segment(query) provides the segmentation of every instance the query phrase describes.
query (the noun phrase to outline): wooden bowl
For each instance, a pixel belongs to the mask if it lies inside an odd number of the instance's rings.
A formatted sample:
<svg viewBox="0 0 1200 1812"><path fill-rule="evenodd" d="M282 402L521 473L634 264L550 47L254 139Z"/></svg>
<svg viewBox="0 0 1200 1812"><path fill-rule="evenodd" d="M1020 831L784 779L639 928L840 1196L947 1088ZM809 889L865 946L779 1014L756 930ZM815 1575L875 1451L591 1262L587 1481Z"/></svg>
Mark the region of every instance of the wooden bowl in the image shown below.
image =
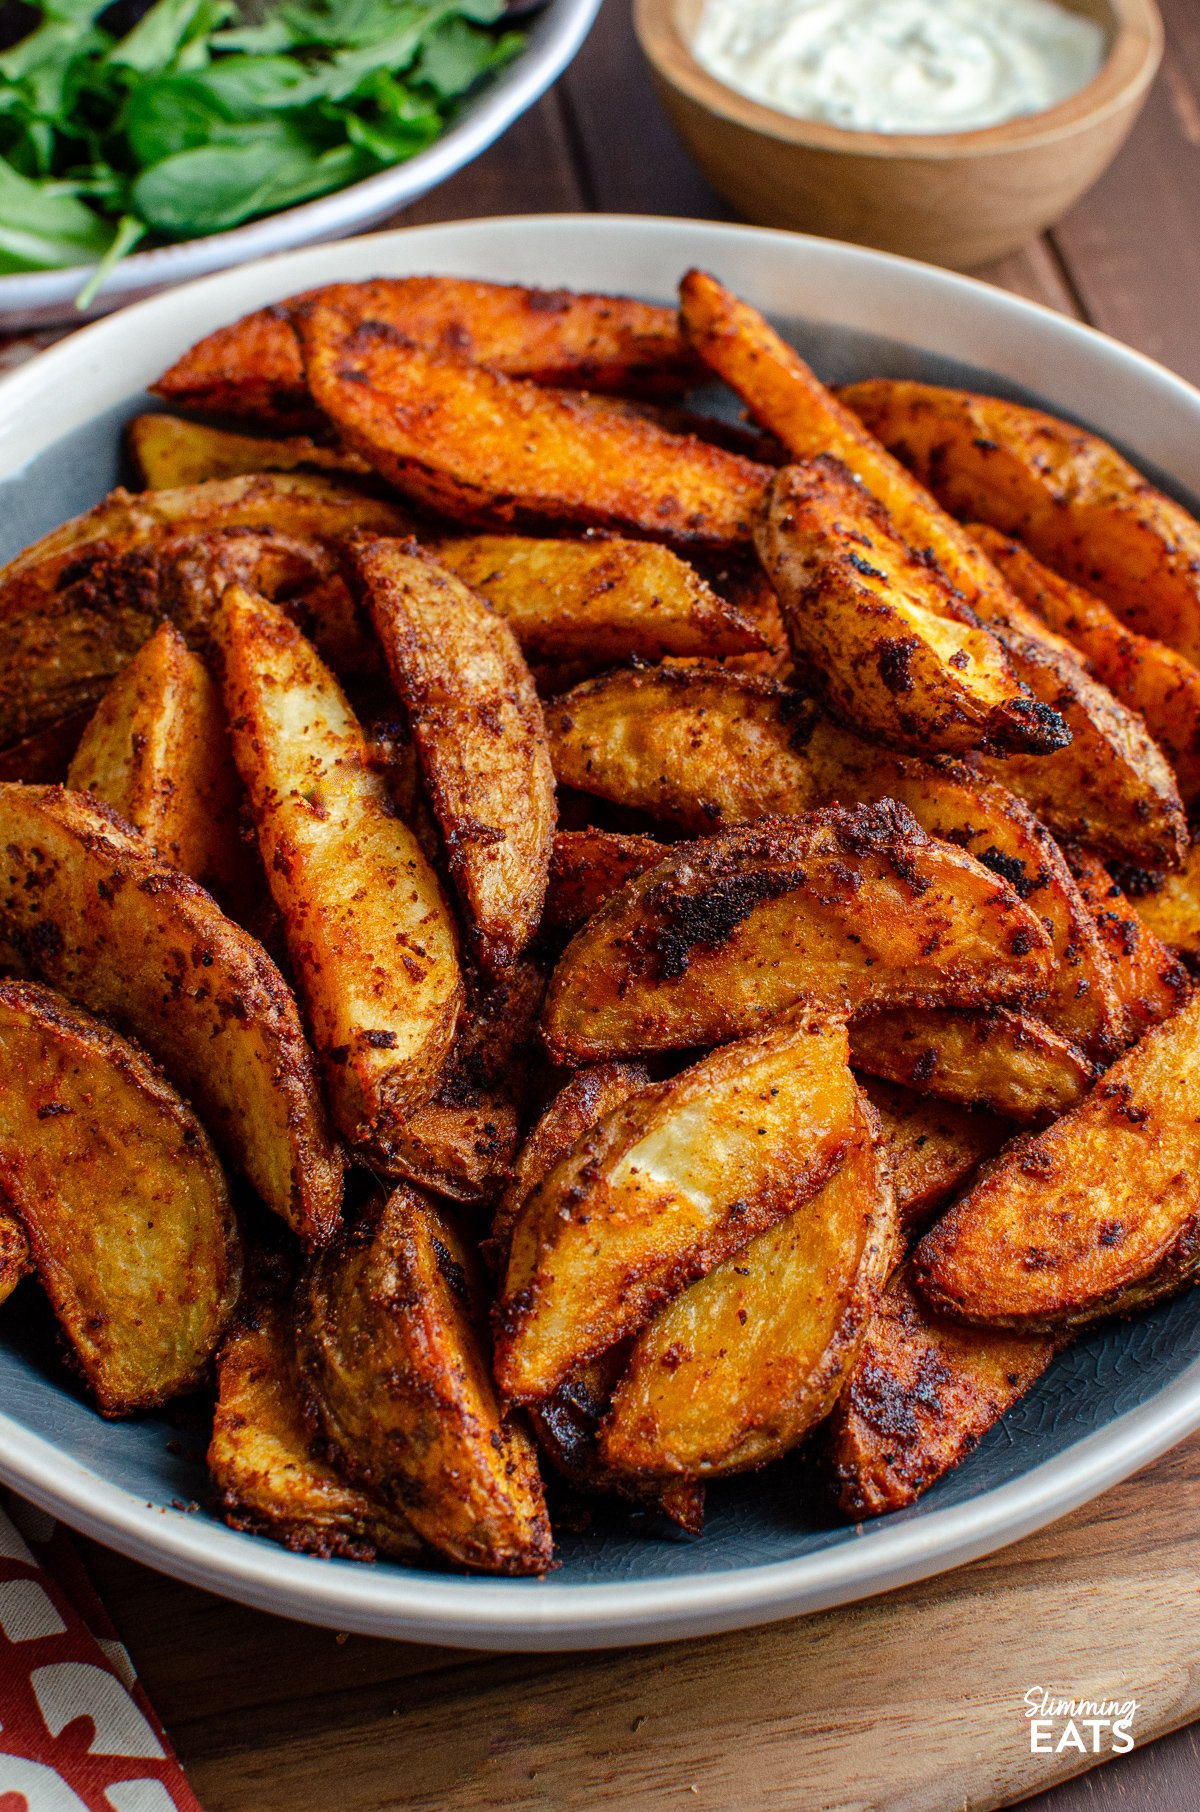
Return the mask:
<svg viewBox="0 0 1200 1812"><path fill-rule="evenodd" d="M1155 0L1062 0L1070 9L1099 21L1110 38L1105 62L1093 82L1054 107L981 130L941 134L887 134L848 130L817 121L795 119L736 92L703 69L689 49L703 0L635 0L635 27L664 106L685 145L713 186L753 223L846 239L966 270L1002 256L1061 216L1110 163L1137 117L1163 53L1163 27Z"/></svg>

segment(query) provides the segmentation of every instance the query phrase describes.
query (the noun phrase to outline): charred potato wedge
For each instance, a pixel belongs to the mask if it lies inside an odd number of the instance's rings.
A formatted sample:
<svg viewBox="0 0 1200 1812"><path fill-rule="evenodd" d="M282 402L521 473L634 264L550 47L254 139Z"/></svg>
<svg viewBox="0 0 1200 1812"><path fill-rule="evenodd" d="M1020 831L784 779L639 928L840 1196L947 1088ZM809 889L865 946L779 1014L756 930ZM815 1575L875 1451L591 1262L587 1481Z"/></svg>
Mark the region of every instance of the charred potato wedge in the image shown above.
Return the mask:
<svg viewBox="0 0 1200 1812"><path fill-rule="evenodd" d="M305 1418L295 1360L295 1335L290 1312L275 1302L257 1307L226 1339L218 1359L218 1395L207 1459L226 1522L236 1529L269 1536L293 1551L365 1561L381 1554L410 1562L419 1561L429 1553L401 1509L345 1481L328 1462L318 1456Z"/></svg>
<svg viewBox="0 0 1200 1812"><path fill-rule="evenodd" d="M1200 663L1200 524L1183 508L1163 495L1101 438L1043 412L1000 399L912 382L876 380L850 386L841 393L845 403L936 495L949 511L1019 537L1035 557L1102 598L1129 628L1166 643L1194 663Z"/></svg>
<svg viewBox="0 0 1200 1812"><path fill-rule="evenodd" d="M745 1034L800 1000L829 1006L1018 1004L1047 987L1053 963L1048 932L1008 885L962 852L927 837L904 807L887 801L850 811L833 808L799 819L771 819L676 848L666 860L628 882L577 935L554 970L543 1021L546 1044L555 1061L587 1062L624 1054L701 1046Z"/></svg>
<svg viewBox="0 0 1200 1812"><path fill-rule="evenodd" d="M1200 1266L1200 1183L1195 1163L1200 1072L1200 1001L1193 1001L1117 1061L1084 1102L1045 1131L1011 1146L923 1240L916 1254L915 1280L927 1301L938 1311L968 1322L1035 1331L1075 1326L1147 1305L1188 1285Z"/></svg>
<svg viewBox="0 0 1200 1812"><path fill-rule="evenodd" d="M606 901L628 881L669 854L667 846L644 834L625 835L601 830L557 831L554 841L542 928L554 939L569 939Z"/></svg>
<svg viewBox="0 0 1200 1812"><path fill-rule="evenodd" d="M382 1158L403 1128L405 1114L428 1097L452 1047L465 997L453 921L439 882L412 832L396 814L384 780L370 764L366 739L337 682L299 631L279 609L239 587L228 589L216 626L234 755L248 795L272 896L283 919L291 963L303 995L338 1127L351 1145Z"/></svg>
<svg viewBox="0 0 1200 1812"><path fill-rule="evenodd" d="M149 414L136 417L127 428L127 442L144 488L153 491L233 478L245 474L302 470L326 471L354 477L369 476L371 466L354 454L303 435L272 439L241 434L165 414Z"/></svg>
<svg viewBox="0 0 1200 1812"><path fill-rule="evenodd" d="M400 491L422 505L466 522L484 524L562 522L635 530L657 538L722 548L746 542L770 469L696 438L674 434L645 419L618 411L599 412L568 392L545 389L412 346L354 323L333 306L317 306L303 321L306 372L312 394L343 441Z"/></svg>
<svg viewBox="0 0 1200 1812"><path fill-rule="evenodd" d="M579 541L537 539L515 536L465 536L427 542L428 551L489 603L508 624L531 661L581 660L600 664L634 658L657 660L665 655L718 657L762 650L765 639L752 621L713 591L693 568L664 546L615 538Z"/></svg>
<svg viewBox="0 0 1200 1812"><path fill-rule="evenodd" d="M601 1433L601 1455L614 1470L638 1476L715 1477L760 1466L790 1450L830 1412L854 1359L883 1282L895 1259L895 1206L886 1167L876 1150L868 1110L856 1109L856 1131L841 1167L821 1191L677 1298L639 1334Z"/></svg>
<svg viewBox="0 0 1200 1812"><path fill-rule="evenodd" d="M1126 1018L1126 1043L1134 1043L1145 1031L1171 1017L1192 994L1192 983L1185 967L1146 925L1099 858L1092 853L1074 848L1070 853L1071 866L1082 897L1096 925L1109 956L1118 995Z"/></svg>
<svg viewBox="0 0 1200 1812"><path fill-rule="evenodd" d="M1182 870L1173 874L1145 874L1135 871L1122 873L1132 902L1139 919L1168 950L1194 964L1200 957L1200 842L1192 842Z"/></svg>
<svg viewBox="0 0 1200 1812"><path fill-rule="evenodd" d="M402 1510L425 1541L453 1562L490 1573L542 1573L551 1561L551 1538L533 1444L523 1426L501 1415L489 1366L483 1288L474 1256L444 1215L418 1193L404 1186L318 1258L300 1289L297 1314L299 1364L313 1408L343 1474Z"/></svg>
<svg viewBox="0 0 1200 1812"><path fill-rule="evenodd" d="M1045 1122L1080 1104L1095 1078L1096 1069L1076 1047L1037 1018L997 1006L973 1011L909 1008L870 1010L855 1014L851 1022L851 1061L856 1069L969 1107L980 1107L1018 1122Z"/></svg>
<svg viewBox="0 0 1200 1812"><path fill-rule="evenodd" d="M959 1194L985 1160L994 1155L1011 1135L1011 1123L998 1117L919 1095L908 1089L870 1076L859 1076L860 1084L880 1122L880 1145L891 1175L901 1230L923 1227L944 1203Z"/></svg>
<svg viewBox="0 0 1200 1812"><path fill-rule="evenodd" d="M159 853L211 890L228 896L245 867L238 827L239 791L220 694L207 671L172 625L164 623L114 680L85 731L68 771L67 784L74 791L94 794L142 832Z"/></svg>
<svg viewBox="0 0 1200 1812"><path fill-rule="evenodd" d="M1037 1382L1063 1343L1052 1335L1023 1335L962 1327L933 1315L912 1288L907 1269L896 1275L872 1316L855 1363L829 1424L828 1456L842 1512L857 1520L905 1507L940 1478L962 1462L999 1418Z"/></svg>
<svg viewBox="0 0 1200 1812"><path fill-rule="evenodd" d="M105 1416L120 1416L161 1404L202 1382L234 1308L241 1279L241 1243L223 1172L206 1133L186 1104L138 1049L43 987L0 980L0 1055L6 1084L0 1092L0 1190L16 1211L39 1277L79 1368Z"/></svg>
<svg viewBox="0 0 1200 1812"><path fill-rule="evenodd" d="M432 805L443 834L451 877L466 909L480 960L493 973L511 966L537 930L544 904L556 815L554 785L541 706L515 637L505 621L456 577L422 558L414 545L375 540L356 547L354 556L392 679L405 706Z"/></svg>
<svg viewBox="0 0 1200 1812"><path fill-rule="evenodd" d="M516 1215L502 1296L496 1308L496 1378L506 1400L537 1403L588 1362L640 1327L659 1307L818 1191L845 1154L853 1130L858 1096L848 1068L845 1026L803 1013L712 1055L673 1079L632 1096L601 1119L544 1178Z"/></svg>
<svg viewBox="0 0 1200 1812"><path fill-rule="evenodd" d="M148 850L144 840L93 799L54 787L0 785L0 879L0 955L89 1008L110 1015L145 1047L198 1109L206 1125L267 1203L310 1243L330 1238L340 1215L343 1163L331 1134L295 1001L278 970L254 939L224 916L205 890Z"/></svg>
<svg viewBox="0 0 1200 1812"><path fill-rule="evenodd" d="M0 1304L6 1301L18 1284L33 1268L28 1242L20 1222L7 1204L0 1200Z"/></svg>

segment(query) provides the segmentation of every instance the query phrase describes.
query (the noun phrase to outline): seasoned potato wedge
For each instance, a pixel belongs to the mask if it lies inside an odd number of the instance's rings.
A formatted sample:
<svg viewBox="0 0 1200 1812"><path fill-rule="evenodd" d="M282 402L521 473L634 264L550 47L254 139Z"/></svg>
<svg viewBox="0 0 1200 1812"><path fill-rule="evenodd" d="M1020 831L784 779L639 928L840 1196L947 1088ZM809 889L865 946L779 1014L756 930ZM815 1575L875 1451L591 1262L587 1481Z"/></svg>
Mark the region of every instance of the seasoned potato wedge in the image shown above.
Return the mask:
<svg viewBox="0 0 1200 1812"><path fill-rule="evenodd" d="M1063 1343L1053 1336L1006 1333L962 1327L933 1315L911 1286L908 1270L897 1273L873 1314L853 1368L830 1421L828 1453L842 1511L856 1520L904 1507L966 1457L992 1425L1039 1379Z"/></svg>
<svg viewBox="0 0 1200 1812"><path fill-rule="evenodd" d="M887 1170L876 1150L868 1109L857 1107L855 1136L842 1165L821 1191L677 1298L641 1332L601 1433L601 1454L612 1468L637 1475L706 1478L758 1467L788 1451L828 1414L851 1367L883 1282L894 1261L896 1240L895 1206Z"/></svg>
<svg viewBox="0 0 1200 1812"><path fill-rule="evenodd" d="M551 1538L533 1444L521 1423L502 1418L490 1372L482 1281L473 1255L446 1217L417 1192L403 1186L317 1259L298 1298L298 1355L303 1381L339 1467L348 1477L403 1510L421 1537L456 1563L498 1573L542 1573L551 1560Z"/></svg>
<svg viewBox="0 0 1200 1812"><path fill-rule="evenodd" d="M515 1218L502 1298L497 1306L496 1378L507 1400L537 1403L588 1362L640 1327L658 1308L817 1192L842 1159L853 1132L858 1095L848 1065L845 1025L803 1012L704 1059L672 1080L634 1094L595 1124L529 1195Z"/></svg>
<svg viewBox="0 0 1200 1812"><path fill-rule="evenodd" d="M1200 842L1193 841L1180 872L1164 875L1141 875L1135 871L1125 877L1132 904L1139 918L1168 950L1194 963L1200 956Z"/></svg>
<svg viewBox="0 0 1200 1812"><path fill-rule="evenodd" d="M554 938L568 939L627 881L663 859L669 853L667 846L644 834L627 835L601 830L557 831L554 841L542 927Z"/></svg>
<svg viewBox="0 0 1200 1812"><path fill-rule="evenodd" d="M864 1075L859 1081L881 1124L881 1149L891 1173L900 1227L906 1231L924 1226L943 1204L961 1191L983 1161L995 1154L1011 1134L1011 1123L998 1117L918 1095L909 1089Z"/></svg>
<svg viewBox="0 0 1200 1812"><path fill-rule="evenodd" d="M23 1277L32 1270L32 1262L27 1238L18 1219L6 1203L0 1200L0 1303L6 1301Z"/></svg>
<svg viewBox="0 0 1200 1812"><path fill-rule="evenodd" d="M771 469L692 437L678 436L637 415L595 411L569 392L548 390L418 348L354 324L332 306L317 306L303 321L305 361L311 393L343 440L407 496L447 515L477 524L559 521L638 530L671 541L723 547L744 542Z"/></svg>
<svg viewBox="0 0 1200 1812"><path fill-rule="evenodd" d="M875 380L844 389L843 402L933 490L947 510L1019 537L1036 557L1099 596L1131 629L1164 642L1200 664L1200 525L1188 512L1158 491L1109 445L1091 433L1035 409L963 391L905 381Z"/></svg>
<svg viewBox="0 0 1200 1812"><path fill-rule="evenodd" d="M295 1362L295 1336L290 1312L275 1302L256 1307L226 1339L218 1359L219 1391L207 1459L226 1521L236 1529L267 1535L294 1551L370 1561L377 1553L418 1562L427 1551L401 1509L343 1480L328 1462L314 1454L312 1437L305 1420Z"/></svg>
<svg viewBox="0 0 1200 1812"><path fill-rule="evenodd" d="M207 1135L191 1110L138 1049L43 986L0 980L0 1190L17 1213L39 1276L77 1363L104 1415L117 1416L158 1405L193 1387L203 1379L236 1303L242 1268L241 1242L223 1172Z"/></svg>
<svg viewBox="0 0 1200 1812"><path fill-rule="evenodd" d="M69 788L100 798L143 833L160 854L207 887L225 895L236 886L245 865L238 829L239 791L220 694L204 666L172 625L164 623L114 680L85 731L66 776Z"/></svg>
<svg viewBox="0 0 1200 1812"><path fill-rule="evenodd" d="M554 784L541 706L515 637L505 621L456 577L422 558L414 545L379 540L356 546L353 559L369 594L371 612L393 680L405 706L434 811L443 833L451 877L466 907L478 954L489 971L503 970L514 962L536 932L544 903L555 822Z"/></svg>
<svg viewBox="0 0 1200 1812"><path fill-rule="evenodd" d="M963 1105L983 1108L1017 1121L1043 1122L1070 1110L1081 1101L1095 1079L1096 1071L1083 1053L1039 1019L1002 1007L967 1010L905 1008L856 1012L851 1021L851 1060L855 1068Z"/></svg>
<svg viewBox="0 0 1200 1812"><path fill-rule="evenodd" d="M916 1281L935 1309L967 1321L1026 1329L1068 1327L1137 1308L1185 1287L1200 1267L1200 1179L1195 1164L1196 1130L1200 1123L1200 1000L1193 1001L1116 1062L1084 1103L1043 1132L1011 1146L922 1241L916 1256Z"/></svg>
<svg viewBox="0 0 1200 1812"><path fill-rule="evenodd" d="M1099 858L1092 853L1074 848L1070 853L1071 866L1082 897L1100 933L1108 953L1119 998L1126 1017L1126 1042L1135 1042L1145 1031L1171 1017L1192 993L1192 982L1185 967L1146 925Z"/></svg>
<svg viewBox="0 0 1200 1812"><path fill-rule="evenodd" d="M822 456L806 465L784 468L773 481L760 514L756 536L760 558L778 596L796 663L817 683L830 710L849 725L891 745L919 752L959 752L981 747L1047 753L1068 743L1070 735L1059 713L1024 690L998 640L974 619L960 620L950 589L937 571L922 563L900 539L885 512L838 461Z"/></svg>
<svg viewBox="0 0 1200 1812"><path fill-rule="evenodd" d="M93 714L89 705L0 751L0 781L17 780L32 783L63 783L76 748Z"/></svg>
<svg viewBox="0 0 1200 1812"><path fill-rule="evenodd" d="M435 276L375 280L326 286L256 312L207 336L180 359L153 387L160 396L183 407L282 427L307 426L320 419L308 396L302 352L292 319L319 301L330 301L354 320L461 359L515 375L590 390L670 395L686 388L696 375L693 361L681 339L676 311L626 298L534 289Z"/></svg>
<svg viewBox="0 0 1200 1812"><path fill-rule="evenodd" d="M271 892L284 922L291 963L304 998L338 1128L352 1145L382 1158L400 1133L407 1112L427 1098L451 1050L464 999L453 921L440 884L414 836L394 810L385 782L371 764L366 739L339 686L314 650L281 610L239 587L230 587L215 625L235 759L245 784Z"/></svg>
<svg viewBox="0 0 1200 1812"><path fill-rule="evenodd" d="M715 593L693 568L664 546L616 538L576 541L493 535L427 541L426 546L439 562L484 596L509 625L529 660L582 660L599 663L637 658L655 660L665 655L718 657L762 650L765 640L750 618Z"/></svg>
<svg viewBox="0 0 1200 1812"><path fill-rule="evenodd" d="M959 851L927 837L904 807L888 801L851 811L832 808L801 819L771 819L676 848L666 860L628 882L575 937L552 977L543 1022L546 1044L554 1060L581 1063L630 1053L701 1046L745 1034L799 1000L831 1006L1017 1004L1047 987L1053 963L1049 934L1007 884Z"/></svg>
<svg viewBox="0 0 1200 1812"><path fill-rule="evenodd" d="M362 477L372 472L369 464L356 455L332 445L323 445L304 435L273 439L244 435L166 414L148 414L134 418L127 428L127 441L143 485L152 491L232 478L244 474L308 469Z"/></svg>
<svg viewBox="0 0 1200 1812"><path fill-rule="evenodd" d="M95 800L57 788L0 785L0 955L94 1010L110 1015L145 1046L202 1114L206 1125L271 1208L314 1245L328 1239L337 1225L342 1189L342 1159L331 1135L296 1005L283 977L253 938L224 916L204 889L148 851L144 841Z"/></svg>

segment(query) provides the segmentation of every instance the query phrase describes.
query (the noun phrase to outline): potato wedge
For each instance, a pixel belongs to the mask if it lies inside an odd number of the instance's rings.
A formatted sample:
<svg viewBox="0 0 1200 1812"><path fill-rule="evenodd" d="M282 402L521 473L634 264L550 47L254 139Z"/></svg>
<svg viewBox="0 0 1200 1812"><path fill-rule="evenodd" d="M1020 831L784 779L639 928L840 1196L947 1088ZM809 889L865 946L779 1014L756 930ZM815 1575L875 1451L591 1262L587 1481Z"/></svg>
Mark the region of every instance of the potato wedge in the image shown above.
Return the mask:
<svg viewBox="0 0 1200 1812"><path fill-rule="evenodd" d="M165 414L148 414L135 417L126 430L127 442L143 486L152 491L232 478L245 474L299 470L326 471L356 477L369 476L371 467L356 455L332 445L323 445L305 435L271 439L241 434Z"/></svg>
<svg viewBox="0 0 1200 1812"><path fill-rule="evenodd" d="M850 1030L852 1065L857 1069L969 1107L979 1107L1020 1122L1044 1122L1072 1109L1083 1099L1098 1073L1082 1052L1040 1020L1008 1008L992 1007L972 1011L907 1008L869 1009L853 1015Z"/></svg>
<svg viewBox="0 0 1200 1812"><path fill-rule="evenodd" d="M797 666L816 683L834 716L874 738L917 753L960 752L983 747L1047 754L1068 744L1070 735L1058 711L1027 694L997 639L974 619L960 620L952 592L936 569L923 565L899 537L885 512L839 462L822 455L807 465L784 468L772 482L759 517L756 540L763 566L778 596Z"/></svg>
<svg viewBox="0 0 1200 1812"><path fill-rule="evenodd" d="M700 1046L744 1035L799 1000L827 1006L1017 1004L1047 988L1053 962L1049 934L1007 884L959 851L927 837L904 807L887 801L850 811L833 808L798 819L771 819L676 848L666 860L630 882L577 934L554 971L542 1022L547 1049L556 1061L587 1062L625 1054Z"/></svg>
<svg viewBox="0 0 1200 1812"><path fill-rule="evenodd" d="M511 966L535 934L544 903L555 822L554 784L540 703L514 635L502 618L454 576L421 557L415 545L380 540L355 546L353 553L392 679L406 708L433 809L442 829L451 877L466 909L477 953L492 972Z"/></svg>
<svg viewBox="0 0 1200 1812"><path fill-rule="evenodd" d="M89 705L0 751L0 781L16 780L38 784L60 784L65 782L70 762L93 713Z"/></svg>
<svg viewBox="0 0 1200 1812"><path fill-rule="evenodd" d="M876 380L847 387L841 394L844 403L932 489L947 510L1019 537L1036 557L1106 601L1129 628L1166 643L1200 665L1200 525L1185 509L1163 495L1101 438L1043 412L1000 399L913 382Z"/></svg>
<svg viewBox="0 0 1200 1812"><path fill-rule="evenodd" d="M842 1160L852 1135L857 1102L843 1023L802 1012L716 1053L670 1080L632 1095L593 1126L526 1199L515 1220L503 1292L496 1309L496 1378L505 1399L538 1403L588 1362L640 1327L658 1308L817 1192Z"/></svg>
<svg viewBox="0 0 1200 1812"><path fill-rule="evenodd" d="M224 1519L234 1528L271 1537L293 1551L365 1561L381 1554L414 1563L429 1553L401 1509L343 1480L328 1462L317 1456L305 1419L295 1361L295 1337L291 1313L278 1303L267 1303L254 1308L225 1341L218 1359L219 1390L208 1457L209 1471L219 1491Z"/></svg>
<svg viewBox="0 0 1200 1812"><path fill-rule="evenodd" d="M600 664L637 657L653 661L665 655L718 657L762 650L765 639L751 620L716 594L693 568L664 546L615 538L579 541L537 539L513 535L448 538L426 542L428 551L491 604L508 623L529 660L583 660Z"/></svg>
<svg viewBox="0 0 1200 1812"><path fill-rule="evenodd" d="M893 1279L874 1312L847 1383L830 1418L828 1456L842 1513L857 1520L902 1508L966 1458L986 1432L1042 1375L1063 1343L1051 1335L1023 1335L962 1327L933 1315L913 1288L906 1268Z"/></svg>
<svg viewBox="0 0 1200 1812"><path fill-rule="evenodd" d="M152 386L160 396L183 407L281 427L310 426L321 419L309 396L294 318L322 299L340 307L352 320L389 328L416 344L518 376L590 390L670 395L687 388L695 374L695 364L682 341L675 310L626 298L542 290L434 276L386 279L326 286L256 312L205 337Z"/></svg>
<svg viewBox="0 0 1200 1812"><path fill-rule="evenodd" d="M1121 871L1121 880L1139 919L1168 950L1194 964L1200 957L1200 842L1193 842L1181 871L1166 875Z"/></svg>
<svg viewBox="0 0 1200 1812"><path fill-rule="evenodd" d="M7 1204L0 1200L0 1304L7 1300L23 1277L29 1274L33 1268L28 1242L20 1222Z"/></svg>
<svg viewBox="0 0 1200 1812"><path fill-rule="evenodd" d="M857 1106L855 1135L842 1165L821 1191L677 1298L641 1332L600 1434L601 1455L613 1469L639 1476L715 1477L761 1466L793 1448L831 1409L853 1362L885 1277L894 1262L896 1239L895 1205L887 1170L875 1147L868 1109Z"/></svg>
<svg viewBox="0 0 1200 1812"><path fill-rule="evenodd" d="M985 1160L995 1154L1011 1134L1011 1123L994 1116L917 1095L909 1089L869 1076L859 1076L860 1085L881 1122L880 1146L892 1176L899 1224L905 1232L924 1226L944 1203L960 1192Z"/></svg>
<svg viewBox="0 0 1200 1812"><path fill-rule="evenodd" d="M665 858L669 847L646 835L625 835L596 829L555 833L542 928L556 940L568 940L624 883Z"/></svg>
<svg viewBox="0 0 1200 1812"><path fill-rule="evenodd" d="M834 723L804 695L767 680L707 667L662 667L643 672L614 672L583 683L553 702L546 715L558 782L704 834L724 823L751 822L770 812L794 813L833 803L850 804L892 797L909 807L924 830L969 852L1008 881L1036 910L1052 935L1058 968L1042 1016L1095 1059L1114 1056L1122 1043L1122 1014L1104 947L1059 849L1022 801L957 762L896 756ZM551 907L557 888L579 925L614 891L622 868L626 877L652 864L654 849L630 840L618 845L593 831L589 841L565 846L560 883L552 866Z"/></svg>
<svg viewBox="0 0 1200 1812"><path fill-rule="evenodd" d="M464 521L481 525L557 521L636 530L669 541L723 547L745 542L771 469L692 437L675 435L638 416L593 410L569 392L545 389L418 348L353 322L332 306L316 306L303 322L305 362L311 392L342 440L406 495L419 503Z"/></svg>
<svg viewBox="0 0 1200 1812"><path fill-rule="evenodd" d="M0 1094L0 1189L19 1217L37 1272L81 1372L105 1416L119 1416L161 1404L202 1381L234 1309L242 1273L241 1241L222 1170L207 1134L185 1102L138 1049L43 986L0 980L0 1054L5 1082Z"/></svg>
<svg viewBox="0 0 1200 1812"><path fill-rule="evenodd" d="M338 684L285 613L240 587L230 587L215 625L236 763L246 789L271 892L283 920L291 960L326 1077L335 1121L346 1140L365 1153L383 1157L401 1132L408 1112L428 1097L452 1047L464 1000L453 919L437 878L412 832L396 814L384 781L371 765L366 739Z"/></svg>
<svg viewBox="0 0 1200 1812"><path fill-rule="evenodd" d="M66 775L69 788L101 799L142 832L163 857L218 894L229 895L246 866L238 828L239 785L230 750L229 734L219 693L207 670L171 624L164 623L114 680L85 732Z"/></svg>
<svg viewBox="0 0 1200 1812"><path fill-rule="evenodd" d="M1110 692L1143 718L1149 732L1169 760L1185 806L1200 798L1200 668L1161 641L1129 630L1101 599L1041 564L1020 542L984 524L972 523L969 531L1023 602L1055 633L1067 639Z"/></svg>
<svg viewBox="0 0 1200 1812"><path fill-rule="evenodd" d="M58 788L0 785L0 956L93 1010L110 1015L143 1045L194 1104L219 1143L271 1208L313 1245L331 1238L340 1211L343 1163L329 1128L310 1053L291 991L260 945L224 915L201 887L148 851L144 841L95 800Z"/></svg>
<svg viewBox="0 0 1200 1812"><path fill-rule="evenodd" d="M1100 933L1108 953L1119 998L1126 1017L1126 1042L1133 1043L1153 1026L1171 1017L1192 995L1192 982L1185 967L1147 926L1095 853L1074 848L1070 853L1070 863L1082 897Z"/></svg>
<svg viewBox="0 0 1200 1812"><path fill-rule="evenodd" d="M402 1186L316 1260L298 1295L298 1359L304 1384L342 1473L404 1511L419 1534L451 1561L493 1573L541 1573L551 1561L551 1537L533 1443L521 1423L501 1416L490 1371L482 1281L473 1254L444 1215L417 1192Z"/></svg>
<svg viewBox="0 0 1200 1812"><path fill-rule="evenodd" d="M1200 1074L1200 1000L1194 1000L1118 1060L1083 1103L1045 1131L1011 1146L923 1240L916 1254L916 1283L934 1309L965 1321L1034 1330L1074 1326L1146 1305L1185 1287L1200 1267L1200 1179L1195 1164Z"/></svg>

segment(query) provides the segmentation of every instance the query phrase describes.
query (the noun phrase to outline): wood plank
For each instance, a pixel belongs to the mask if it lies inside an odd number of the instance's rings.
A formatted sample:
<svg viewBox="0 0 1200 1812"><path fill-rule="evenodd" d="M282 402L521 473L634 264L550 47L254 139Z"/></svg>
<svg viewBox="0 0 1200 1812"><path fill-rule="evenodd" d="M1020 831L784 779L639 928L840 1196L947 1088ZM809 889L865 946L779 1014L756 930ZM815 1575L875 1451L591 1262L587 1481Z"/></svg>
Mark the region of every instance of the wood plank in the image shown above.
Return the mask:
<svg viewBox="0 0 1200 1812"><path fill-rule="evenodd" d="M444 184L384 224L388 227L432 224L439 221L519 213L575 211L586 206L584 190L558 97L552 92L513 124L506 133L477 160L447 180Z"/></svg>

